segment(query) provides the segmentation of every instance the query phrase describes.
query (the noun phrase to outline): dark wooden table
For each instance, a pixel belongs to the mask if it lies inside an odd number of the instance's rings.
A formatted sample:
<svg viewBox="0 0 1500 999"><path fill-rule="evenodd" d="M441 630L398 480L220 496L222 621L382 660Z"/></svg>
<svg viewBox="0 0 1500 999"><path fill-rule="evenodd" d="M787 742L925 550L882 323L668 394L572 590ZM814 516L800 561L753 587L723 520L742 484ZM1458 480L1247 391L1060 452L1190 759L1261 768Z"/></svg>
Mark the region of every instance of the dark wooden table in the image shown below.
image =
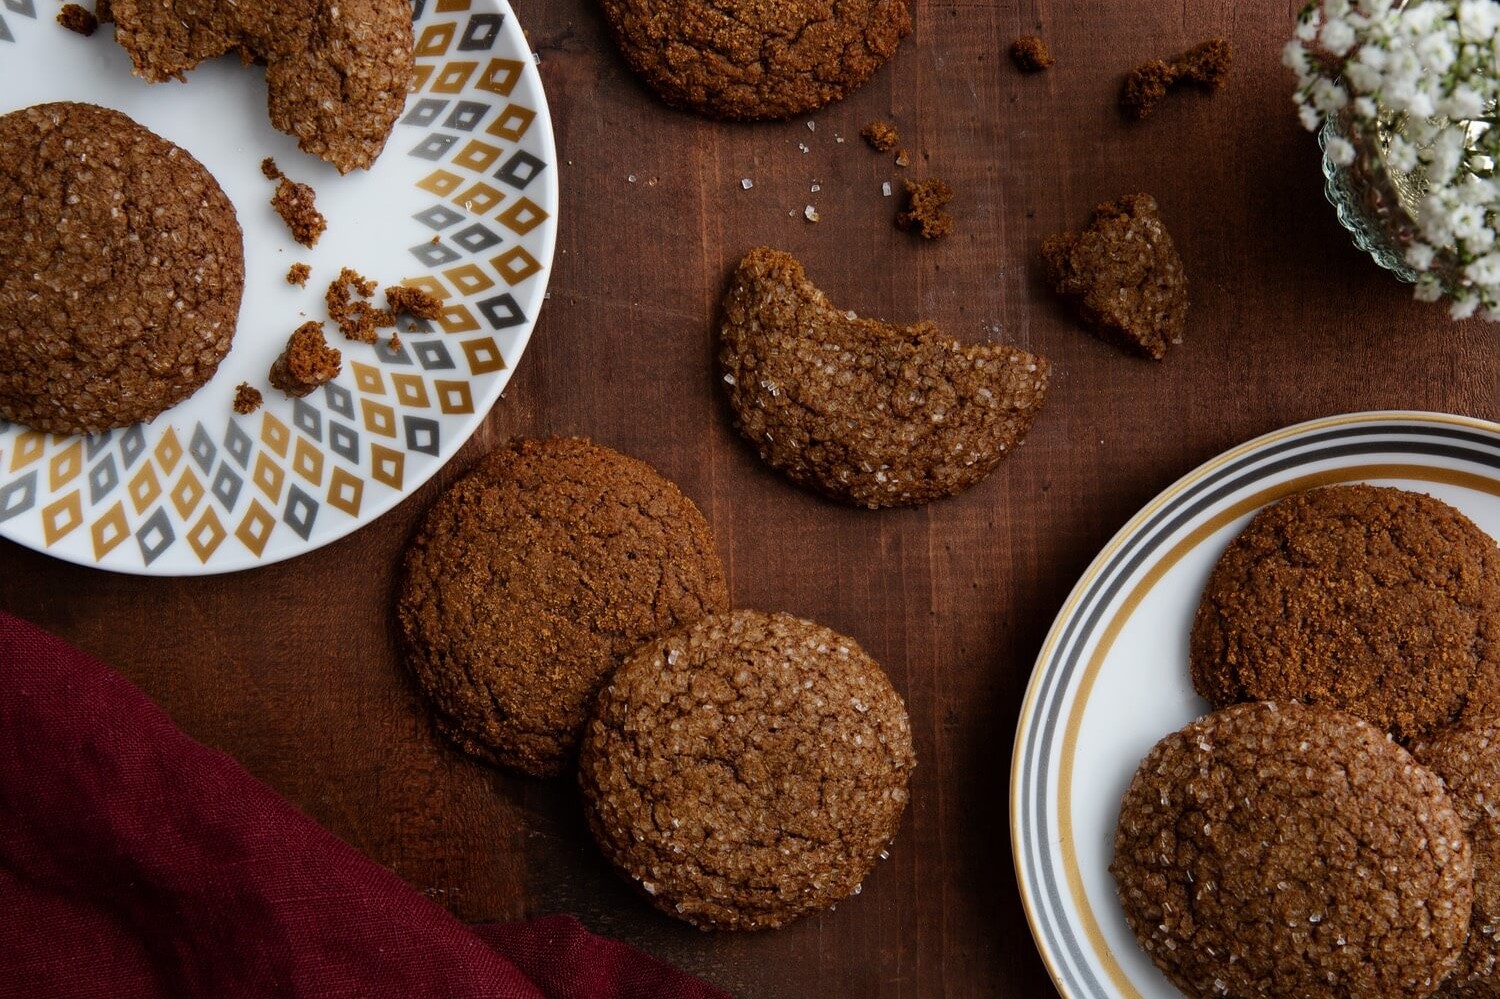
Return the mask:
<svg viewBox="0 0 1500 999"><path fill-rule="evenodd" d="M289 563L219 578L162 580L106 575L0 543L0 607L39 622L120 668L195 737L226 751L325 825L467 920L505 920L564 910L748 997L1033 997L1051 992L1019 904L1009 849L1006 778L1017 711L1036 650L1072 583L1110 534L1161 487L1226 447L1291 422L1344 411L1414 407L1500 419L1500 328L1451 322L1354 250L1323 197L1316 144L1296 123L1280 55L1295 3L1221 0L1076 4L1005 0L915 0L916 30L888 69L846 102L785 125L725 126L666 110L636 84L612 52L590 0L514 0L542 61L564 173L562 231L548 305L505 398L448 470L389 515L345 540ZM891 853L855 900L787 929L751 936L705 935L658 915L634 897L592 850L571 783L519 780L467 760L438 739L394 652L391 620L395 567L418 516L453 474L510 434L582 433L651 462L698 502L716 531L737 604L800 613L855 636L882 662L910 706L920 760L908 816ZM894 320L932 319L966 340L1004 339L1051 357L1056 370L1047 408L1023 448L978 489L921 510L874 513L839 508L798 491L765 469L731 430L711 371L713 314L727 266L760 242L794 251L838 304ZM1138 189L1156 195L1193 281L1188 340L1161 365L1131 359L1079 332L1042 288L1036 261L1042 238L1083 221L1096 201ZM1216 97L1180 94L1146 123L1124 124L1113 105L1123 71L1216 33L1232 38L1237 55L1229 87ZM928 246L894 229L882 181L940 175L956 188L957 234ZM1041 77L1021 77L1003 55L1013 37L1037 30L1050 41L1059 64ZM905 175L857 140L860 126L891 116L914 154Z"/></svg>

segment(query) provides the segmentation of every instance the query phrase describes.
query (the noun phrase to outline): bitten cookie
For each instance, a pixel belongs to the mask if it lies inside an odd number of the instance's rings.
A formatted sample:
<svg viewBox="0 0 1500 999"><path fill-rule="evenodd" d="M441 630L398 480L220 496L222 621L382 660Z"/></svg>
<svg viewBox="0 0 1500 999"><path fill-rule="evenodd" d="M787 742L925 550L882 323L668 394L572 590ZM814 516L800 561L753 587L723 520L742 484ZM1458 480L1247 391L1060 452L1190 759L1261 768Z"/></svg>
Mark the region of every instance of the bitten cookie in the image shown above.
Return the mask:
<svg viewBox="0 0 1500 999"><path fill-rule="evenodd" d="M1209 578L1191 632L1190 663L1195 689L1216 706L1247 700L1297 700L1349 711L1404 739L1420 737L1456 718L1470 702L1492 702L1500 675L1500 554L1494 541L1452 506L1420 493L1363 485L1327 487L1293 495L1260 512L1226 550Z"/></svg>
<svg viewBox="0 0 1500 999"><path fill-rule="evenodd" d="M1455 808L1468 833L1474 856L1474 895L1469 940L1457 967L1441 991L1443 995L1482 999L1500 996L1500 806L1500 719L1493 715L1457 723L1412 748L1415 758L1443 779Z"/></svg>
<svg viewBox="0 0 1500 999"><path fill-rule="evenodd" d="M0 302L0 417L57 434L96 433L152 418L192 394L211 378L230 347L236 326L244 278L242 235L233 206L209 172L190 154L118 112L86 104L54 102L0 115Z"/></svg>
<svg viewBox="0 0 1500 999"><path fill-rule="evenodd" d="M1254 703L1218 711L1161 740L1142 762L1122 802L1111 868L1128 923L1152 961L1189 997L1251 996L1338 999L1356 996L1420 999L1432 993L1455 966L1468 933L1474 864L1462 824L1438 778L1376 728L1349 715L1296 704Z"/></svg>
<svg viewBox="0 0 1500 999"><path fill-rule="evenodd" d="M582 439L519 440L485 457L432 505L408 552L398 611L407 662L437 711L438 726L470 754L537 776L556 775L570 761L596 692L629 653L667 630L729 606L725 577L707 525L692 502L646 464Z"/></svg>
<svg viewBox="0 0 1500 999"><path fill-rule="evenodd" d="M1165 357L1169 344L1182 342L1188 305L1188 288L1182 262L1158 212L1158 205L1149 195L1135 194L1098 205L1089 226L1082 233L1066 232L1048 238L1041 249L1048 280L1055 292L1072 306L1084 326L1099 338L1124 349L1159 361Z"/></svg>
<svg viewBox="0 0 1500 999"><path fill-rule="evenodd" d="M580 778L589 824L603 852L663 911L705 929L754 929L776 927L829 906L856 891L897 830L915 760L905 706L877 664L851 640L817 624L784 614L740 611L704 619L639 649L602 690L580 751Z"/></svg>
<svg viewBox="0 0 1500 999"><path fill-rule="evenodd" d="M245 61L258 60L265 64L272 126L297 138L300 148L333 164L342 173L371 166L382 150L414 80L412 8L408 0L114 0L112 7L117 39L130 55L136 74L153 83L179 79L201 62L236 50Z"/></svg>
<svg viewBox="0 0 1500 999"><path fill-rule="evenodd" d="M1046 359L1007 345L963 345L928 322L905 328L857 318L836 308L807 278L801 264L786 253L762 247L750 252L735 269L722 307L719 365L738 428L766 462L797 483L840 501L870 508L919 505L963 490L982 480L1020 443L1043 404L1050 369Z"/></svg>
<svg viewBox="0 0 1500 999"><path fill-rule="evenodd" d="M636 74L670 105L727 120L783 119L817 109L861 87L892 55L913 26L907 0L777 0L752 2L713 0L598 0L621 53Z"/></svg>

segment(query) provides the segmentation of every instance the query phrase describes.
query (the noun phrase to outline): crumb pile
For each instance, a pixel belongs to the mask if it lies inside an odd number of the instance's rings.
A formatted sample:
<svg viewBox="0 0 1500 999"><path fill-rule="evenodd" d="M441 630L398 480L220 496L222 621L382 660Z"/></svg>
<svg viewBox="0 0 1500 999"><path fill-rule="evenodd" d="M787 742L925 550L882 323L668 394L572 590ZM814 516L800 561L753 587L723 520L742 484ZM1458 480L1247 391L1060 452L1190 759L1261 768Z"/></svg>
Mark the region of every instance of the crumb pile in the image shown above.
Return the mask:
<svg viewBox="0 0 1500 999"><path fill-rule="evenodd" d="M377 308L368 301L376 292L377 283L362 276L346 266L329 285L324 299L330 318L347 339L373 344L378 338L378 329L395 327L395 318L390 311Z"/></svg>
<svg viewBox="0 0 1500 999"><path fill-rule="evenodd" d="M236 388L233 403L234 412L241 415L247 415L259 409L263 402L263 396L259 390L245 382L241 382Z"/></svg>
<svg viewBox="0 0 1500 999"><path fill-rule="evenodd" d="M286 276L286 283L304 288L311 274L311 267L305 263L299 262L291 265Z"/></svg>
<svg viewBox="0 0 1500 999"><path fill-rule="evenodd" d="M303 397L337 376L341 367L342 356L339 350L328 345L323 335L321 322L309 321L301 325L292 333L286 347L273 364L268 375L272 386L293 397Z"/></svg>
<svg viewBox="0 0 1500 999"><path fill-rule="evenodd" d="M389 312L393 315L405 314L419 319L434 320L441 318L443 308L442 300L429 293L417 288L397 285L385 288L385 293Z"/></svg>
<svg viewBox="0 0 1500 999"><path fill-rule="evenodd" d="M1216 38L1203 42L1186 52L1170 60L1154 59L1132 70L1126 77L1122 87L1120 101L1122 109L1129 116L1139 119L1148 118L1170 91L1184 85L1192 85L1211 92L1223 88L1232 59L1232 47L1226 39Z"/></svg>

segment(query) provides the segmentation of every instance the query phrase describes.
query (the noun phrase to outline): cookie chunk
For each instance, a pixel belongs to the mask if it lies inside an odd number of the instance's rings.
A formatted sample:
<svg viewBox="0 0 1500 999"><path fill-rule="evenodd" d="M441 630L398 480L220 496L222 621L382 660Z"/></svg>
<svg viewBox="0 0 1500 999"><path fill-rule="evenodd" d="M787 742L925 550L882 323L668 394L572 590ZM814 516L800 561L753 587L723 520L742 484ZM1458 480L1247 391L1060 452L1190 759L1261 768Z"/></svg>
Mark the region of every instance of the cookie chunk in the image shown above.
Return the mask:
<svg viewBox="0 0 1500 999"><path fill-rule="evenodd" d="M1190 663L1195 689L1216 706L1247 700L1296 700L1319 704L1353 713L1404 739L1420 737L1454 720L1470 702L1492 702L1500 672L1500 555L1493 540L1456 509L1427 495L1391 488L1349 484L1295 494L1261 511L1228 547L1210 576L1195 618L1190 640Z"/></svg>
<svg viewBox="0 0 1500 999"><path fill-rule="evenodd" d="M298 327L289 339L286 347L274 362L269 372L269 380L272 386L292 397L304 397L337 376L341 368L341 352L326 343L320 322L309 321Z"/></svg>
<svg viewBox="0 0 1500 999"><path fill-rule="evenodd" d="M1010 47L1009 54L1012 61L1021 72L1034 73L1045 70L1054 65L1055 60L1044 40L1034 34L1017 38Z"/></svg>
<svg viewBox="0 0 1500 999"><path fill-rule="evenodd" d="M580 439L520 440L487 456L434 503L408 552L398 611L406 661L437 712L438 727L470 754L536 776L556 775L569 763L596 692L630 652L668 630L729 606L725 578L709 529L691 500L644 463Z"/></svg>
<svg viewBox="0 0 1500 999"><path fill-rule="evenodd" d="M1122 802L1111 869L1127 920L1144 950L1177 987L1193 999L1250 996L1344 999L1351 996L1426 997L1457 964L1469 928L1474 862L1462 823L1439 779L1370 724L1335 711L1293 704L1254 703L1219 711L1160 741L1142 762Z"/></svg>
<svg viewBox="0 0 1500 999"><path fill-rule="evenodd" d="M153 83L178 79L205 60L231 52L266 64L269 112L273 126L297 138L300 148L333 164L341 172L370 167L381 152L414 80L412 9L408 0L213 0L113 0L112 9L118 42L129 52L136 74Z"/></svg>
<svg viewBox="0 0 1500 999"><path fill-rule="evenodd" d="M69 30L87 37L92 36L97 29L100 20L92 13L77 3L68 3L63 6L59 12L56 19L58 23Z"/></svg>
<svg viewBox="0 0 1500 999"><path fill-rule="evenodd" d="M581 746L579 774L589 825L602 850L662 911L705 929L747 930L776 927L834 904L854 892L897 832L915 759L905 706L877 664L855 642L819 625L784 614L738 611L725 616L711 616L640 649L617 672L601 693Z"/></svg>
<svg viewBox="0 0 1500 999"><path fill-rule="evenodd" d="M1190 84L1210 92L1218 90L1224 85L1232 59L1232 47L1227 40L1215 37L1170 60L1153 59L1136 68L1126 77L1121 89L1120 103L1123 113L1138 120L1148 117L1171 90Z"/></svg>
<svg viewBox="0 0 1500 999"><path fill-rule="evenodd" d="M1443 730L1430 740L1413 746L1413 756L1443 779L1455 809L1466 829L1473 850L1474 892L1469 939L1457 967L1445 984L1440 994L1471 999L1492 999L1500 994L1500 808L1500 724L1500 717L1491 715L1462 722Z"/></svg>
<svg viewBox="0 0 1500 999"><path fill-rule="evenodd" d="M798 484L843 502L871 508L918 505L964 490L986 477L1022 440L1042 405L1050 370L1046 359L1006 345L963 345L928 322L904 328L858 318L837 308L809 281L800 263L786 253L762 247L750 252L736 268L722 307L719 365L739 431L757 448L763 460Z"/></svg>
<svg viewBox="0 0 1500 999"><path fill-rule="evenodd" d="M895 149L899 143L899 132L893 124L882 120L877 120L869 123L861 129L860 135L873 149L879 152L889 152Z"/></svg>
<svg viewBox="0 0 1500 999"><path fill-rule="evenodd" d="M54 102L0 115L0 306L0 417L57 434L94 433L150 419L191 395L213 376L235 333L244 278L242 235L233 206L210 173L190 154L118 112L86 104Z"/></svg>
<svg viewBox="0 0 1500 999"><path fill-rule="evenodd" d="M277 188L271 199L271 206L282 219L297 242L309 248L314 247L327 226L326 219L316 207L314 190L308 185L283 176L279 180Z"/></svg>
<svg viewBox="0 0 1500 999"><path fill-rule="evenodd" d="M430 293L417 288L397 285L385 288L388 311L394 316L404 314L420 319L435 320L441 317L443 310L443 301Z"/></svg>
<svg viewBox="0 0 1500 999"><path fill-rule="evenodd" d="M925 239L937 239L951 234L953 227L953 218L944 208L953 199L953 191L943 180L934 178L920 182L904 181L906 207L896 215L896 226L904 230L914 230ZM898 166L906 166L900 160L898 155Z"/></svg>
<svg viewBox="0 0 1500 999"><path fill-rule="evenodd" d="M1041 249L1048 280L1055 292L1071 305L1085 327L1104 341L1155 360L1164 359L1169 344L1182 341L1188 305L1188 286L1182 263L1160 217L1155 199L1138 193L1101 204L1095 210L1090 226L1081 233L1067 232L1048 238Z"/></svg>
<svg viewBox="0 0 1500 999"><path fill-rule="evenodd" d="M718 0L598 0L621 52L629 66L670 105L730 120L781 119L808 112L840 99L866 82L891 56L912 27L907 0L778 0L767 2L726 4Z"/></svg>
<svg viewBox="0 0 1500 999"><path fill-rule="evenodd" d="M256 388L242 381L236 388L232 406L235 413L241 415L248 415L259 409L263 402L262 393Z"/></svg>

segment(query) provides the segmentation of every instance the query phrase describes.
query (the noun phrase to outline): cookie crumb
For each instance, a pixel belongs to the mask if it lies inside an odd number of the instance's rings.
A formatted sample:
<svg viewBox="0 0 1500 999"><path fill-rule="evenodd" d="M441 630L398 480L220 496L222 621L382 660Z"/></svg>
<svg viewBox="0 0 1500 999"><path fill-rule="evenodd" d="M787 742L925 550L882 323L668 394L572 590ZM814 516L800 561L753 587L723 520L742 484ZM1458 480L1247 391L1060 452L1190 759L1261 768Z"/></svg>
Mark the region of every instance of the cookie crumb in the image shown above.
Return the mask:
<svg viewBox="0 0 1500 999"><path fill-rule="evenodd" d="M273 158L268 156L261 161L260 168L261 172L266 179L274 181L280 179L284 176Z"/></svg>
<svg viewBox="0 0 1500 999"><path fill-rule="evenodd" d="M241 382L236 388L233 404L234 412L241 415L248 415L259 409L263 401L262 392L245 382Z"/></svg>
<svg viewBox="0 0 1500 999"><path fill-rule="evenodd" d="M443 308L442 300L423 290L407 286L393 286L385 288L385 294L389 311L393 316L404 314L427 320L436 320L441 317Z"/></svg>
<svg viewBox="0 0 1500 999"><path fill-rule="evenodd" d="M282 176L270 203L286 224L297 242L310 248L314 246L327 226L326 218L315 208L315 191L310 186Z"/></svg>
<svg viewBox="0 0 1500 999"><path fill-rule="evenodd" d="M395 327L395 319L391 312L375 308L366 301L355 301L355 294L368 300L375 292L377 284L345 266L329 286L324 299L330 317L347 339L373 344L377 341L377 329Z"/></svg>
<svg viewBox="0 0 1500 999"><path fill-rule="evenodd" d="M291 265L286 276L286 283L304 288L312 272L309 264L299 262Z"/></svg>
<svg viewBox="0 0 1500 999"><path fill-rule="evenodd" d="M953 191L944 181L935 178L919 182L903 181L907 199L907 208L896 215L896 225L903 230L916 230L925 239L937 239L951 234L953 227L953 217L942 209L953 199Z"/></svg>
<svg viewBox="0 0 1500 999"><path fill-rule="evenodd" d="M76 3L68 3L63 6L57 16L56 21L63 27L86 37L93 35L97 29L99 21L95 15Z"/></svg>
<svg viewBox="0 0 1500 999"><path fill-rule="evenodd" d="M897 168L907 168L910 164L910 158L907 150L904 147L897 150L894 161Z"/></svg>
<svg viewBox="0 0 1500 999"><path fill-rule="evenodd" d="M430 241L430 245L439 245L441 239L440 235L435 234Z"/></svg>
<svg viewBox="0 0 1500 999"><path fill-rule="evenodd" d="M95 14L97 22L101 24L108 23L113 23L114 19L113 17L111 0L96 0L95 7Z"/></svg>
<svg viewBox="0 0 1500 999"><path fill-rule="evenodd" d="M340 351L328 345L323 335L321 322L309 321L298 327L292 334L285 349L272 365L269 376L272 385L289 396L304 397L339 374L342 359Z"/></svg>
<svg viewBox="0 0 1500 999"><path fill-rule="evenodd" d="M895 126L886 121L878 120L869 123L861 130L860 134L871 147L879 152L889 152L895 149L899 142L899 134Z"/></svg>
<svg viewBox="0 0 1500 999"><path fill-rule="evenodd" d="M1010 57L1017 68L1024 72L1033 73L1046 70L1055 64L1055 60L1043 39L1032 34L1015 39L1009 50Z"/></svg>
<svg viewBox="0 0 1500 999"><path fill-rule="evenodd" d="M1210 92L1223 88L1232 59L1232 45L1224 38L1214 38L1203 42L1170 60L1154 59L1137 67L1126 76L1121 90L1120 105L1126 115L1138 119L1148 118L1168 92L1188 83Z"/></svg>
<svg viewBox="0 0 1500 999"><path fill-rule="evenodd" d="M402 343L397 332L393 331L390 335L388 344L388 348L391 353L399 353L402 348Z"/></svg>

